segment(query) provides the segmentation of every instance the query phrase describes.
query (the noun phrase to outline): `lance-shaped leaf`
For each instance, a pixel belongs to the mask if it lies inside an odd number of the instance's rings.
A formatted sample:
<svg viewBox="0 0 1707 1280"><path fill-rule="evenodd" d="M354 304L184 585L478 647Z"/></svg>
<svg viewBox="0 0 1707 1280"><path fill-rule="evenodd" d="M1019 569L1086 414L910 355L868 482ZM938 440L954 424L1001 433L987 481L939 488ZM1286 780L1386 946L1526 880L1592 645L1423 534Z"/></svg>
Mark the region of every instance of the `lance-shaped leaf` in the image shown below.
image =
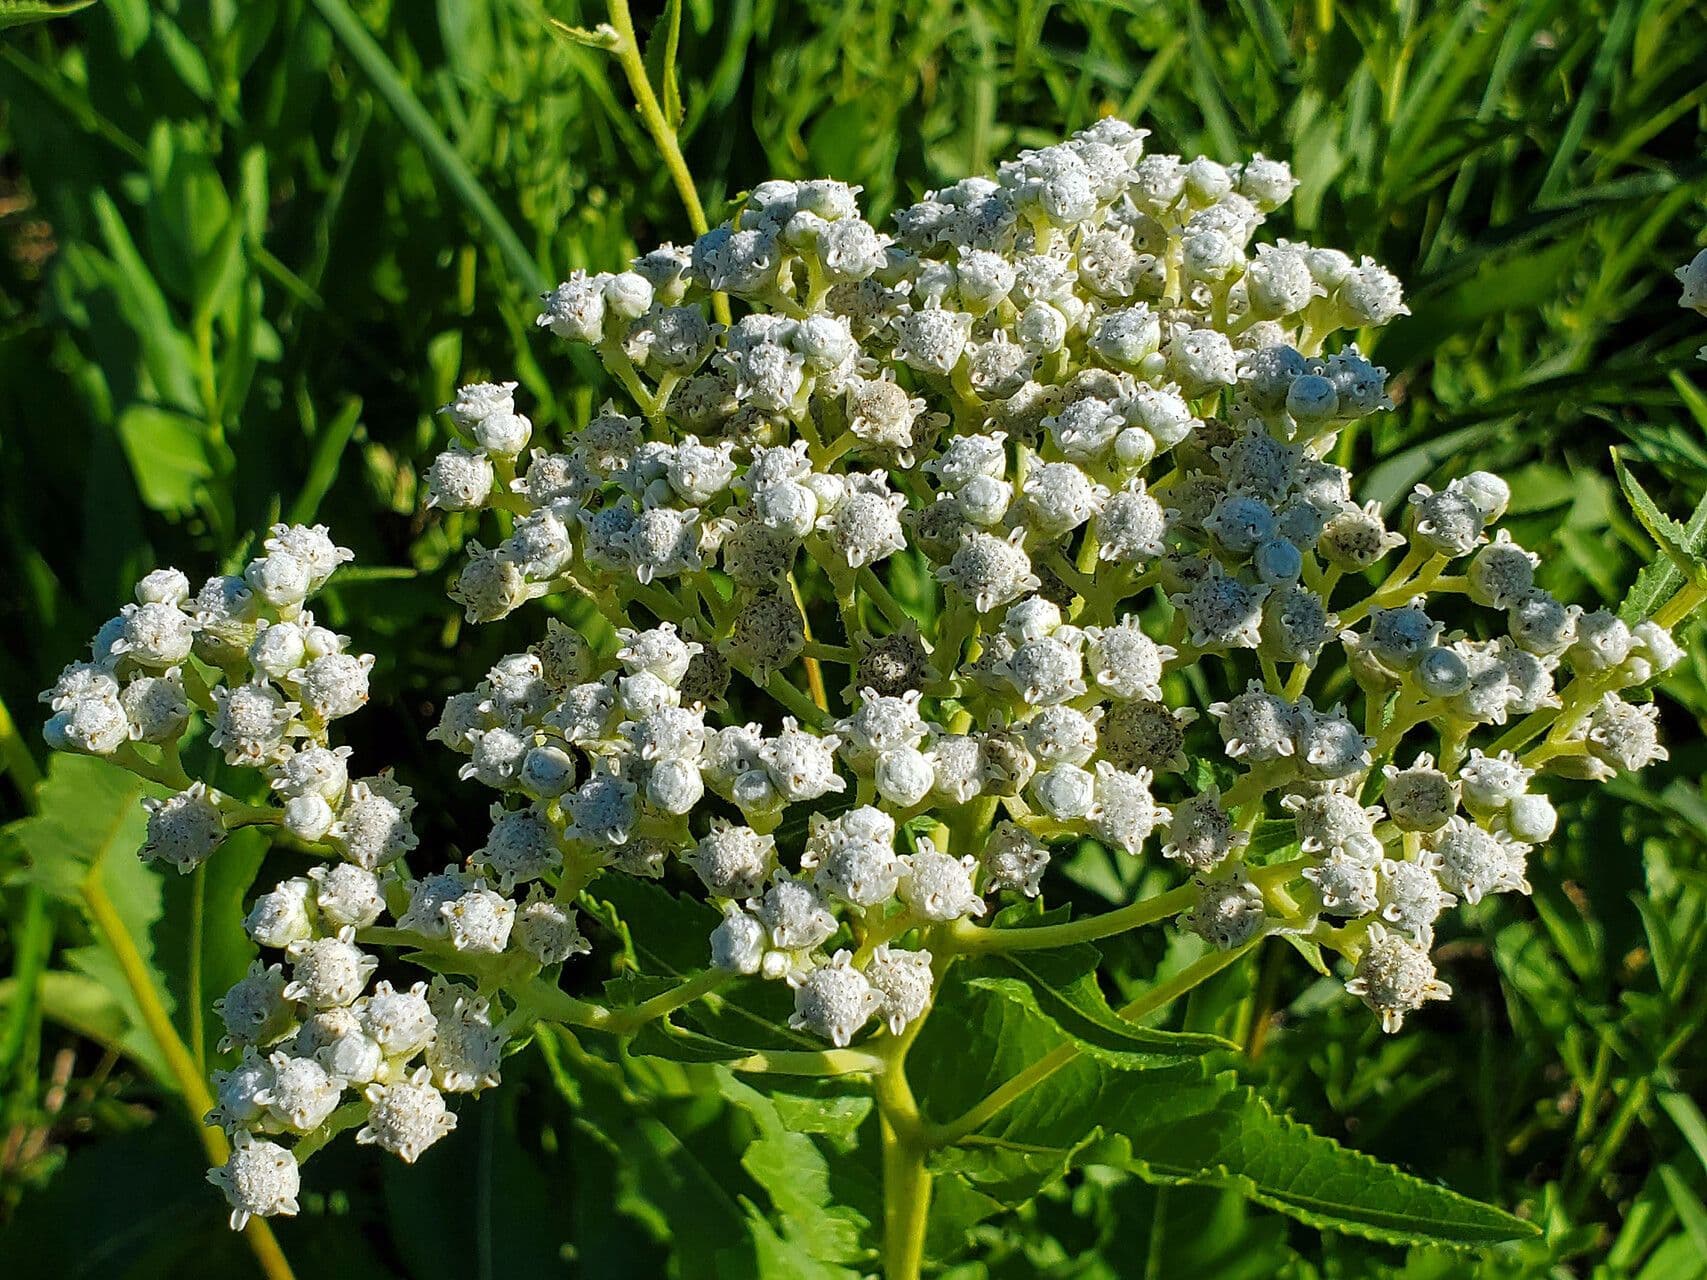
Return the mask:
<svg viewBox="0 0 1707 1280"><path fill-rule="evenodd" d="M1065 949L991 956L978 962L978 975L969 979L970 986L1022 1004L1087 1053L1119 1064L1140 1066L1237 1047L1218 1036L1145 1027L1121 1018L1108 1004L1095 978L1097 954L1094 948L1084 946Z"/></svg>
<svg viewBox="0 0 1707 1280"><path fill-rule="evenodd" d="M1201 1061L1135 1068L1135 1058L1085 1049L1072 1055L955 1146L936 1153L933 1168L1006 1205L1021 1204L1075 1166L1100 1165L1126 1169L1152 1183L1226 1188L1312 1226L1392 1243L1430 1243L1469 1248L1533 1234L1535 1229L1517 1218L1343 1146L1276 1112L1232 1073L1211 1071ZM967 1110L993 1088L1062 1046L1078 1047L1055 1022L1007 989L981 985L974 979L948 982L913 1056L949 1054L969 1070L933 1073L920 1084L921 1101L933 1119L946 1121Z"/></svg>
<svg viewBox="0 0 1707 1280"><path fill-rule="evenodd" d="M1623 620L1633 623L1650 615L1687 581L1707 585L1707 496L1699 504L1686 525L1665 514L1631 472L1617 449L1611 453L1619 482L1637 520L1664 554L1642 571L1619 613Z"/></svg>

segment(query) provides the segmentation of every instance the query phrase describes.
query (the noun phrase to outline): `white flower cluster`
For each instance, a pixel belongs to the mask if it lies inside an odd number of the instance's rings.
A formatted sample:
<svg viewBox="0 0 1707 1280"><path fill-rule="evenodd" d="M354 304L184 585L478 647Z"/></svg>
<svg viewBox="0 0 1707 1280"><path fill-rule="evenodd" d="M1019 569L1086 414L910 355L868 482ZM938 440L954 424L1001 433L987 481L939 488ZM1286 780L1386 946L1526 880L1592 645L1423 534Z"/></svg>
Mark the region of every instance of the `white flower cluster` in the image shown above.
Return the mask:
<svg viewBox="0 0 1707 1280"><path fill-rule="evenodd" d="M415 798L388 773L351 778L349 748L331 743L331 726L367 702L371 655L349 653L349 638L317 624L307 604L351 553L333 543L324 527L277 526L242 576L213 577L193 596L187 576L172 568L153 571L137 585L136 600L97 633L89 660L70 665L43 698L54 712L44 731L51 746L112 759L173 790L165 800L150 800L144 857L189 872L209 858L236 828L275 828L333 859L260 895L243 923L256 945L282 953L282 962L260 961L214 1005L227 1030L221 1049L241 1051L238 1064L213 1076L219 1105L208 1117L235 1138L231 1160L209 1175L231 1202L234 1228L252 1216L296 1213L298 1166L290 1148L262 1136L305 1135L329 1123L350 1090L363 1126L357 1140L376 1143L410 1161L456 1123L441 1095L495 1085L505 1038L474 988L437 979L400 992L383 980L367 993L379 961L356 942L395 903L425 900L399 859L418 843L410 825ZM227 763L264 772L276 803L252 806L185 776L178 750L198 712Z"/></svg>
<svg viewBox="0 0 1707 1280"><path fill-rule="evenodd" d="M439 736L472 758L464 772L508 793L481 859L503 888L536 876L582 882L602 865L658 876L675 855L725 913L711 944L717 966L794 982L800 1021L838 1044L900 1007L877 979L906 928L978 916L992 892L1038 893L1051 841L1087 835L1130 855L1155 840L1200 886L1184 924L1223 948L1314 921L1358 963L1351 985L1395 1030L1406 1012L1444 991L1426 957L1435 917L1454 902L1527 887L1523 858L1556 821L1531 779L1542 769L1594 778L1660 757L1652 710L1618 698L1678 660L1668 633L1564 605L1533 582L1536 557L1493 529L1510 495L1486 472L1415 491L1399 519L1353 500L1351 475L1328 459L1342 427L1389 407L1385 374L1350 345L1322 353L1335 331L1378 328L1405 312L1399 282L1371 260L1255 235L1296 186L1286 165L1144 155L1143 132L1107 119L1071 139L928 195L884 234L861 219L855 190L833 181L762 183L731 221L684 249L666 245L613 275L576 274L546 298L542 327L594 349L634 397L513 471L523 441L508 383L466 387L449 412L465 436L432 469L436 505L510 511L512 535L491 552L476 545L455 592L473 620L501 617L529 598L574 590L628 621L618 652L599 658L560 629L449 705ZM1195 709L1168 700L1167 676L1213 656L1228 696L1207 707L1219 783L1192 791L1179 776L1205 750ZM1243 859L1258 822L1285 815L1298 829L1297 898L1261 888ZM806 705L797 674L819 659L851 667L842 715ZM898 562L940 590L921 631L891 590ZM947 850L898 830L974 812L974 844ZM715 289L751 307L726 330L708 323L702 302ZM728 703L787 711L776 729L718 718ZM802 846L781 849L776 834L789 805L811 811ZM1350 671L1364 716L1306 693L1312 680L1346 698ZM1436 749L1390 763L1411 731L1433 733ZM1469 740L1514 721L1510 746ZM1364 573L1392 557L1399 563L1372 592Z"/></svg>
<svg viewBox="0 0 1707 1280"><path fill-rule="evenodd" d="M42 698L54 712L43 730L51 747L115 759L174 787L174 796L151 804L145 856L189 872L213 853L233 826L272 822L309 843L323 842L362 865L376 867L414 844L404 815L387 805L389 821L379 821L364 802L371 792L396 789L385 777L349 782L346 749L329 745L332 723L359 710L368 700L372 655L349 653L349 638L318 624L305 605L352 554L332 541L325 527L274 525L260 555L238 576L214 576L192 595L190 580L179 569L156 569L136 584L136 599L95 634L89 660L70 664ZM207 718L208 740L230 765L265 771L282 804L261 814L181 775L179 745L198 712ZM160 753L151 767L135 746L143 743Z"/></svg>
<svg viewBox="0 0 1707 1280"><path fill-rule="evenodd" d="M284 963L258 965L220 1007L242 1063L221 1077L216 1119L239 1137L221 1182L241 1218L295 1210L296 1162L277 1135L325 1134L364 1120L361 1137L411 1159L455 1123L442 1096L494 1083L508 1023L531 1015L518 986L590 949L572 904L601 873L695 881L721 915L708 944L713 970L790 984L796 1025L841 1048L863 1034L904 1036L928 1008L944 964L975 934L998 895L1038 896L1055 847L1091 839L1122 856L1161 855L1187 877L1178 924L1223 949L1286 930L1343 954L1358 994L1390 1029L1446 989L1429 958L1437 919L1454 904L1527 889L1526 858L1558 821L1539 775L1597 779L1662 758L1654 706L1623 697L1681 660L1667 629L1562 603L1536 582L1537 558L1496 527L1511 494L1483 471L1416 489L1399 512L1359 503L1334 448L1344 427L1390 408L1385 373L1335 334L1378 329L1406 311L1398 280L1370 259L1256 235L1296 186L1286 165L1144 154L1144 132L1107 119L1068 140L926 196L881 232L861 218L855 189L834 181L762 183L729 221L686 248L662 246L617 274L576 274L546 297L540 326L592 349L627 393L554 447L537 447L510 382L467 385L446 409L457 439L427 472L430 507L495 514L502 540L472 544L451 594L473 623L501 620L530 600L590 602L613 626L584 635L560 620L446 704L433 736L466 758L461 774L496 791L489 833L467 859L416 880L403 868L412 798L385 775L352 782L324 727L365 697L367 666L307 622L299 606L341 557L319 531L279 530L245 580L215 579L191 605L180 576L156 575L54 692L53 741L147 765L133 744L175 742L190 704L204 704L228 760L268 767L287 808L268 818L185 783L160 811L156 853L193 866L232 820L271 821L343 859L262 895L247 925ZM364 940L407 943L481 985L376 986ZM707 317L714 290L741 303L727 328ZM1685 272L1686 304L1707 298L1701 258ZM202 698L188 672L225 677Z"/></svg>

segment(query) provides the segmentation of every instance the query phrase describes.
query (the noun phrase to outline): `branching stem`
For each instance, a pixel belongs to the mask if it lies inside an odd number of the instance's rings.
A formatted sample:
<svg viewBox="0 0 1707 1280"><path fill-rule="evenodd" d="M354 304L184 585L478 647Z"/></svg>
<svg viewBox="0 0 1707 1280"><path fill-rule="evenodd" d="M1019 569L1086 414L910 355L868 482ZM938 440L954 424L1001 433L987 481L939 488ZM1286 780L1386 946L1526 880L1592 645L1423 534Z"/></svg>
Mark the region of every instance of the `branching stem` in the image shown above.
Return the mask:
<svg viewBox="0 0 1707 1280"><path fill-rule="evenodd" d="M1058 925L1012 928L977 926L963 919L955 922L950 935L956 948L965 953L1014 951L1063 947L1108 937L1170 918L1190 908L1196 897L1196 889L1188 884L1122 908L1087 916Z"/></svg>

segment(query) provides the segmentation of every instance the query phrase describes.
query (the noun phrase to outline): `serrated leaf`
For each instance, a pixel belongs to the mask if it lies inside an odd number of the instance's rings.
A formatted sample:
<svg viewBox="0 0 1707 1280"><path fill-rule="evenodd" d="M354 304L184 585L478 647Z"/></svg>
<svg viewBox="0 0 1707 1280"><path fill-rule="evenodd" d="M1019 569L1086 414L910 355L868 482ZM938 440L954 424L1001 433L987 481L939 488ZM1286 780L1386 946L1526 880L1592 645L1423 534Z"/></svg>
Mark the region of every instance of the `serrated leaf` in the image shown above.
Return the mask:
<svg viewBox="0 0 1707 1280"><path fill-rule="evenodd" d="M1313 1227L1391 1243L1475 1247L1536 1234L1533 1225L1337 1143L1272 1110L1264 1099L1229 1073L1211 1074L1190 1066L1135 1072L1091 1064L1069 1081L1053 1078L1038 1089L1044 1095L1004 1114L968 1143L1000 1151L1018 1149L1034 1161L1051 1148L1082 1163L1115 1163L1158 1185L1224 1187ZM1085 1134L1098 1134L1103 1140L1088 1143Z"/></svg>
<svg viewBox="0 0 1707 1280"><path fill-rule="evenodd" d="M164 791L122 768L92 757L54 753L38 795L38 812L9 825L5 835L24 855L26 877L62 901L78 903L81 886L88 875L111 856L136 853L146 834L146 815L140 804L145 797L164 795Z"/></svg>
<svg viewBox="0 0 1707 1280"><path fill-rule="evenodd" d="M676 1109L654 1094L632 1090L619 1069L577 1051L573 1039L556 1033L541 1038L541 1045L562 1043L563 1049L546 1051L549 1058L571 1053L557 1084L572 1101L578 1126L611 1161L610 1183L595 1213L608 1215L611 1209L637 1223L650 1236L673 1252L670 1274L685 1280L711 1280L753 1274L752 1210L739 1193L748 1184L723 1124L706 1125L707 1101L720 1112L724 1104L701 1078L702 1096L694 1098L691 1124L678 1123Z"/></svg>
<svg viewBox="0 0 1707 1280"><path fill-rule="evenodd" d="M1309 1225L1395 1244L1438 1244L1473 1247L1536 1235L1537 1228L1496 1208L1421 1179L1311 1131L1307 1126L1274 1112L1256 1092L1225 1074L1205 1079L1197 1088L1170 1089L1108 1126L1132 1144L1132 1169L1150 1181L1226 1187Z"/></svg>
<svg viewBox="0 0 1707 1280"><path fill-rule="evenodd" d="M1074 1166L1100 1164L1123 1168L1160 1185L1223 1187L1312 1226L1392 1243L1432 1243L1466 1247L1532 1235L1534 1229L1509 1215L1347 1148L1275 1112L1231 1073L1213 1073L1196 1061L1135 1069L1114 1055L1086 1052L1072 1056L960 1144L935 1155L932 1166L1011 1206L1025 1202ZM932 1073L914 1084L928 1115L941 1123L963 1112L998 1085L1071 1040L1047 1018L1022 1002L951 976L912 1054L924 1062L950 1053L962 1070Z"/></svg>
<svg viewBox="0 0 1707 1280"><path fill-rule="evenodd" d="M1088 958L1072 953L1091 949L1078 947L1064 952L993 956L980 962L979 968L990 972L968 979L968 985L1019 1002L1089 1053L1118 1063L1143 1066L1237 1047L1216 1035L1149 1028L1121 1019L1108 1005L1095 979L1095 951Z"/></svg>
<svg viewBox="0 0 1707 1280"><path fill-rule="evenodd" d="M27 878L79 911L83 908L82 885L96 877L143 961L152 963L151 931L163 912L161 880L135 856L147 829L142 799L163 791L113 764L90 757L54 754L38 795L39 813L12 824L6 832L25 857ZM73 983L59 993L75 1001L63 1011L67 1022L77 1018L97 1018L108 1030L103 1042L119 1049L166 1085L171 1081L165 1055L146 1030L146 1023L124 971L110 950L100 940L65 952ZM97 1015L100 1004L82 983L92 983L106 993L111 1004ZM155 984L169 1013L171 998L155 974ZM108 1027L112 1009L122 1014L122 1028Z"/></svg>
<svg viewBox="0 0 1707 1280"><path fill-rule="evenodd" d="M783 1247L817 1264L858 1262L870 1255L861 1238L873 1225L866 1216L847 1204L838 1203L833 1191L831 1166L812 1138L789 1127L769 1096L726 1071L717 1071L719 1092L749 1116L759 1133L741 1152L741 1165L769 1195L777 1222L775 1241L766 1241L764 1231L754 1232L763 1254L764 1246ZM852 1276L838 1267L824 1267L824 1274Z"/></svg>
<svg viewBox="0 0 1707 1280"><path fill-rule="evenodd" d="M704 901L669 891L655 882L621 874L606 874L595 880L588 890L590 896L608 905L629 932L637 960L646 974L680 978L704 969L709 962L709 938L720 919L719 913Z"/></svg>
<svg viewBox="0 0 1707 1280"><path fill-rule="evenodd" d="M1670 556L1663 556L1643 569L1620 610L1620 618L1628 623L1635 623L1649 616L1672 596L1685 580L1685 576ZM1704 494L1683 530L1683 545L1698 557L1707 551L1707 494Z"/></svg>
<svg viewBox="0 0 1707 1280"><path fill-rule="evenodd" d="M1627 620L1634 621L1646 616L1686 581L1707 587L1707 561L1702 554L1707 548L1707 496L1703 499L1686 527L1664 513L1630 471L1619 451L1614 448L1612 458L1617 478L1634 515L1666 557L1644 570L1621 611Z"/></svg>

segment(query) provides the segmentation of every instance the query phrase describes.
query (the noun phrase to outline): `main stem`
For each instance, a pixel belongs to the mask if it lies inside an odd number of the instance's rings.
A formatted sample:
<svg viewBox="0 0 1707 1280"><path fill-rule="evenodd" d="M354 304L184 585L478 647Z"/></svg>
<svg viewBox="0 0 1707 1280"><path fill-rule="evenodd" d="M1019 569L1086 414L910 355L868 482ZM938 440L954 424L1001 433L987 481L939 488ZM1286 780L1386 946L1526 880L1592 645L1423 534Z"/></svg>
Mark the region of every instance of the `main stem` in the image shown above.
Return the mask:
<svg viewBox="0 0 1707 1280"><path fill-rule="evenodd" d="M880 1052L886 1063L886 1070L876 1077L875 1088L882 1140L884 1211L884 1269L886 1280L918 1280L922 1270L932 1183L926 1163L931 1147L925 1138L922 1118L905 1073L905 1058L918 1024L917 1020L904 1034L887 1041Z"/></svg>

